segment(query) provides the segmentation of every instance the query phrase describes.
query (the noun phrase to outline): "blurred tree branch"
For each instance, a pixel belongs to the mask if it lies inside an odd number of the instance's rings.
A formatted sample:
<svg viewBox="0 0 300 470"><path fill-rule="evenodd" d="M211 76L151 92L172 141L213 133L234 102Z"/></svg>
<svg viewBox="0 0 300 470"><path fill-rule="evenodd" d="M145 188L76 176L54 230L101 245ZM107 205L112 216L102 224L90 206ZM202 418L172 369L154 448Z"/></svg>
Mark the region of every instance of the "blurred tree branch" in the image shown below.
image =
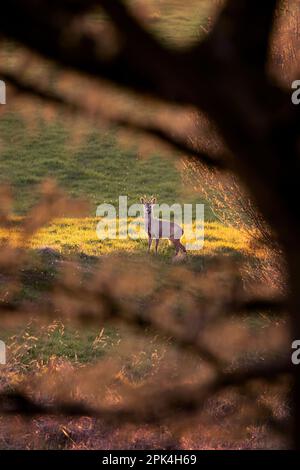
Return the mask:
<svg viewBox="0 0 300 470"><path fill-rule="evenodd" d="M25 416L47 415L92 416L109 422L126 423L140 423L155 424L164 422L168 419L178 419L180 414L188 416L192 413L200 412L207 400L222 390L227 388L244 386L251 381L260 379L269 383L274 382L279 376L288 374L291 368L289 361L275 362L277 363L253 367L231 373L221 373L206 388L202 385L178 387L149 394L141 404L128 407L123 406L115 409L101 408L93 408L81 403L76 402L45 404L35 401L22 392L0 393L0 412L6 414L21 414Z"/></svg>
<svg viewBox="0 0 300 470"><path fill-rule="evenodd" d="M158 139L169 146L174 150L181 153L190 158L195 158L201 161L204 166L221 170L225 169L227 166L226 162L227 156L216 156L200 150L187 139L180 135L166 130L156 124L144 123L128 116L117 115L113 116L106 114L102 111L92 112L81 102L76 102L75 100L41 86L37 83L33 84L20 79L18 76L2 68L0 71L0 76L4 79L6 83L12 86L17 93L22 93L45 101L55 105L61 106L73 113L86 114L90 119L95 121L100 119L107 123L121 127L131 131L140 132Z"/></svg>

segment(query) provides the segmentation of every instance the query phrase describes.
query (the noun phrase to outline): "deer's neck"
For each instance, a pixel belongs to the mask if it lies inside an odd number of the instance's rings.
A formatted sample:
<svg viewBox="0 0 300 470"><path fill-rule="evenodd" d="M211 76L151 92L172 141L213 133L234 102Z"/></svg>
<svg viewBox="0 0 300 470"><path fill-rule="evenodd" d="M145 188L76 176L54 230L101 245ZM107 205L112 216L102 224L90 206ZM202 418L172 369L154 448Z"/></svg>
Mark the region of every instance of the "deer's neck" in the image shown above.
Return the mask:
<svg viewBox="0 0 300 470"><path fill-rule="evenodd" d="M146 231L149 231L149 228L151 231L151 226L153 225L153 221L155 221L156 220L152 211L149 215L146 211L144 214L144 223Z"/></svg>

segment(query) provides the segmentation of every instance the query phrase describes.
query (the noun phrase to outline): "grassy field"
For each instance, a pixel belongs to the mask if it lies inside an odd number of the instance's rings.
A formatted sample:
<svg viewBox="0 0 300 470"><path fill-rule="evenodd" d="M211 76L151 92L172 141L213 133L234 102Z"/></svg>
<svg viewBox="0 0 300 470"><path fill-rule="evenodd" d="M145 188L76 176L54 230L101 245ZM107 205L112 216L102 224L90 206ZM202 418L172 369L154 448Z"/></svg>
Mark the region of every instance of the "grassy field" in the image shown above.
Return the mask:
<svg viewBox="0 0 300 470"><path fill-rule="evenodd" d="M147 249L147 240L143 238L138 240L99 240L96 233L98 218L68 218L55 220L41 229L30 239L25 242L25 246L28 247L38 262L40 273L36 279L34 268L22 274L23 286L18 296L18 300L37 300L45 295L57 272L57 267L63 266L64 260L77 260L85 268L92 268L98 260L105 259L109 256L117 256L120 264L131 267L132 259L143 260ZM10 329L1 332L1 339L5 340L13 352L18 344L18 361L27 369L37 364L46 364L54 358L63 358L79 364L89 363L104 357L116 348L120 339L117 332L114 328L79 330L67 322L64 326L61 322L54 321L40 329L35 320L20 329ZM187 258L182 259L183 266L192 272L204 269L205 264L220 254L238 259L245 259L255 256L254 252L250 250L249 242L243 232L223 225L217 222L206 222L204 229L204 245L202 250L189 252ZM167 240L163 240L160 244L158 257L153 253L146 258L146 262L162 274L165 270L171 268L173 263L174 250ZM24 246L24 240L22 229L23 217L16 217L12 228L0 228L0 242L8 242L13 246ZM42 269L39 263L42 259Z"/></svg>
<svg viewBox="0 0 300 470"><path fill-rule="evenodd" d="M223 225L215 216L210 204L200 192L186 186L176 158L164 158L160 150L154 151L146 158L141 158L138 144L134 141L128 146L121 146L118 137L119 130L114 128L104 130L80 120L84 134L77 136L70 121L66 121L59 109L51 119L45 119L44 107L37 104L32 115L9 110L0 116L0 183L9 183L13 189L14 203L11 226L0 227L0 248L5 248L7 243L14 247L26 247L31 258L29 265L18 267L18 283L12 285L17 302L37 302L47 299L54 281L61 273L60 269L74 262L83 277L97 267L100 271L106 260L116 260L125 271L141 260L155 270L160 288L174 268L174 249L164 240L160 244L158 257L153 252L147 256L147 239L99 240L96 233L97 222L96 209L99 204L108 203L118 206L119 195L128 195L128 204L138 203L142 194L156 194L159 203L203 203L205 207L204 245L202 250L191 252L175 266L175 276L179 294L187 301L187 310L182 313L189 315L188 308L195 308L188 302L198 295L198 286L193 276L204 273L209 263L213 264L222 255L223 260L259 263L260 253L255 251L244 231ZM142 344L135 335L133 340L127 330L113 324L81 327L67 319L62 322L53 310L51 320L39 323L37 316L31 316L17 326L1 328L0 337L8 347L8 367L0 378L0 385L7 382L11 388L36 374L39 379L58 371L63 377L68 368L80 370L111 358L117 359L120 368L112 373L113 388L117 382L131 382L135 388L142 385L150 373L156 374L157 365L170 345L172 339L152 336L146 331ZM212 2L195 0L185 3L180 0L151 0L140 12L149 27L169 45L183 46L192 42L203 34L209 23L209 13ZM69 214L51 221L25 242L22 224L27 212L39 199L38 186L50 176L69 195L89 201L90 211L81 218L71 218ZM76 444L67 439L61 443L52 438L48 431L41 431L35 421L36 433L42 436L40 445L46 448L66 448ZM175 380L181 371L184 355L174 361L171 378ZM9 273L1 291L1 301L6 302L6 284L11 287ZM134 351L124 355L122 347L129 341ZM193 280L186 296L185 275ZM217 280L213 278L214 295L218 298ZM65 432L54 422L57 434L65 436ZM16 53L16 46L10 45L9 55ZM256 331L261 328L262 320L261 317L255 325ZM181 318L180 304L174 313ZM31 434L25 445L32 447ZM8 448L14 445L6 442L2 446ZM166 293L170 293L166 280ZM169 297L174 301L173 291ZM113 443L119 438L112 437Z"/></svg>
<svg viewBox="0 0 300 470"><path fill-rule="evenodd" d="M97 224L100 218L67 218L65 219L57 219L37 232L28 242L29 248L34 249L49 247L64 255L73 255L79 253L91 256L99 256L113 254L125 254L138 255L147 251L147 238L145 233L141 231L141 238L134 240L129 238L125 239L113 239L99 240L96 232ZM204 242L203 249L196 251L190 251L188 256L197 256L214 255L227 252L233 254L242 253L246 254L249 250L247 238L243 232L231 227L226 226L218 222L206 222L204 229ZM23 246L22 223L22 218L17 218L13 228L5 229L0 229L0 240L5 240L16 246ZM161 240L159 247L159 255L165 259L171 255L174 250L167 240ZM181 241L186 242L185 237ZM119 219L117 222L122 223Z"/></svg>
<svg viewBox="0 0 300 470"><path fill-rule="evenodd" d="M212 3L205 0L191 0L187 3L177 0L152 0L146 4L146 8L144 2L141 3L142 7L141 10L144 14L147 20L147 26L151 29L163 40L168 44L173 45L186 45L196 41L203 32L202 28L206 28L211 11L214 6ZM140 4L135 0L129 0L134 4Z"/></svg>
<svg viewBox="0 0 300 470"><path fill-rule="evenodd" d="M98 240L96 233L97 220L95 216L97 206L102 203L117 204L119 195L128 195L128 204L137 203L142 194L156 194L159 203L205 203L205 245L201 253L191 253L189 264L219 252L230 253L239 257L247 248L247 243L239 231L224 226L216 221L209 204L200 194L186 189L175 159L162 158L161 152L154 152L147 158L140 158L138 146L122 147L118 142L116 129L104 131L92 126L88 127L82 119L82 129L88 129L78 141L71 124L66 122L58 110L53 119L46 119L42 105L37 104L29 116L7 109L0 119L0 183L10 183L14 197L14 226L9 229L1 229L0 238L14 245L22 245L21 218L39 198L38 189L40 183L47 178L54 178L69 195L85 199L90 203L90 210L86 218L74 219L67 218L54 221L39 231L29 242L29 247L35 252L42 247L50 247L64 257L74 256L100 257L104 255L142 256L146 251L146 240ZM154 0L139 12L151 30L170 45L185 45L197 39L207 25L210 6L207 2L192 1L187 5L178 0ZM13 341L30 343L28 355L22 356L21 362L27 363L33 360L47 360L54 355L63 356L81 362L88 362L99 353L91 346L100 332L92 331L83 336L76 333L71 327L47 329L36 339L35 325L28 325L28 329L20 332L11 331L3 332L2 336ZM169 265L174 251L164 240L159 249L159 262ZM30 278L21 293L24 298L31 298L45 283L39 279L39 285L30 285ZM2 58L12 64L17 61L18 49L15 45L9 44ZM52 270L51 264L45 267L45 279Z"/></svg>
<svg viewBox="0 0 300 470"><path fill-rule="evenodd" d="M1 143L0 162L1 180L12 184L15 203L13 225L9 228L0 228L0 239L18 247L23 245L22 218L33 204L39 199L37 188L45 178L52 177L70 195L88 200L91 208L89 217L56 219L44 227L29 240L28 246L34 253L47 246L64 257L85 257L87 264L94 263L93 258L111 255L120 255L126 258L144 256L147 249L147 240L109 240L101 241L97 238L96 229L99 220L95 216L97 205L105 202L117 205L119 195L128 195L128 204L137 203L142 194L156 194L159 202L170 203L205 203L204 248L199 252L190 252L185 265L192 269L202 269L204 260L221 253L238 258L250 255L247 239L241 231L226 226L215 220L208 201L204 200L198 192L187 192L175 160L167 159L158 154L145 159L139 158L136 148L127 149L119 145L114 131L100 132L93 128L74 150L71 131L58 118L48 123L36 117L34 130L28 128L27 122L20 115L7 113L0 119ZM67 325L59 327L51 325L41 332L31 323L22 331L9 330L1 334L8 344L26 345L25 352L18 356L21 363L26 367L30 364L49 361L54 357L62 357L77 363L87 363L103 356L117 343L115 330L105 331L101 340L97 342L99 331L91 330L83 333ZM44 286L53 273L51 262L46 261L45 278L36 280L27 279L20 295L24 299L37 298L44 290ZM159 248L159 257L154 261L170 267L174 251L167 241L162 241ZM152 253L150 260L156 259Z"/></svg>
<svg viewBox="0 0 300 470"><path fill-rule="evenodd" d="M72 196L86 199L90 204L91 209L88 215L95 216L97 206L102 203L110 203L117 206L119 195L128 195L128 205L139 202L140 195L147 194L156 194L159 202L171 204L175 202L185 203L194 202L202 203L206 202L201 195L194 193L187 193L175 160L164 158L159 154L154 154L148 158L139 158L137 149L132 146L131 149L121 147L118 143L114 131L101 132L93 128L74 149L72 142L72 134L62 123L58 117L54 122L46 123L37 119L34 131L28 127L26 121L17 114L4 114L0 122L1 145L0 160L1 182L9 182L12 186L15 198L15 210L17 214L24 214L39 197L38 192L38 185L46 178L53 177L65 191ZM207 202L205 208L205 215L207 220L213 220L213 215Z"/></svg>

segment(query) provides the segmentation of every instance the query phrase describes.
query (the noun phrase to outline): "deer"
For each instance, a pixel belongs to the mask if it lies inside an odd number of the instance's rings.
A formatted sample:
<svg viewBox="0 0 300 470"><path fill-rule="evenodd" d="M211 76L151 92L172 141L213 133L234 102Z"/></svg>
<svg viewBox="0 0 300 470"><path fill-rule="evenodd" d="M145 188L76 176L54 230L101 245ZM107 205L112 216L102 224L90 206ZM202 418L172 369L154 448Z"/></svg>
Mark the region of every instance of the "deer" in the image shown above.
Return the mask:
<svg viewBox="0 0 300 470"><path fill-rule="evenodd" d="M177 224L174 222L159 219L154 217L153 208L157 201L155 197L151 195L150 200L145 196L140 198L140 202L144 205L144 224L145 230L148 236L148 253L150 253L153 238L155 241L155 254L159 253L158 252L158 247L160 239L169 239L175 248L175 256L177 256L180 250L186 255L186 250L185 246L181 242L181 238L184 233L183 229Z"/></svg>

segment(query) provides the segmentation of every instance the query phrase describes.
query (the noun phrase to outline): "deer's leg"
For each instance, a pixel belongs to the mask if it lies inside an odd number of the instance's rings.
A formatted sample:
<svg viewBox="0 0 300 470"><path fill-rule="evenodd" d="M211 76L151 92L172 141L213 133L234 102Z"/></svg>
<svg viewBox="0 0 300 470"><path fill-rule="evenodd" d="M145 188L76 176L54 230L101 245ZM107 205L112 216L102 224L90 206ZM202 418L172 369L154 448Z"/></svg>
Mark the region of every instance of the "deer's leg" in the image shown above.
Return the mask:
<svg viewBox="0 0 300 470"><path fill-rule="evenodd" d="M158 237L155 241L155 251L156 255L158 251L158 247L160 239Z"/></svg>
<svg viewBox="0 0 300 470"><path fill-rule="evenodd" d="M148 238L148 253L150 253L151 246L152 244L152 239L150 235Z"/></svg>
<svg viewBox="0 0 300 470"><path fill-rule="evenodd" d="M178 253L180 248L179 245L180 245L180 241L179 240L172 237L171 239L170 237L170 240L173 244L175 248L175 255L176 257Z"/></svg>
<svg viewBox="0 0 300 470"><path fill-rule="evenodd" d="M180 241L179 239L179 247L182 251L182 252L186 254L187 252L186 248L185 247Z"/></svg>

